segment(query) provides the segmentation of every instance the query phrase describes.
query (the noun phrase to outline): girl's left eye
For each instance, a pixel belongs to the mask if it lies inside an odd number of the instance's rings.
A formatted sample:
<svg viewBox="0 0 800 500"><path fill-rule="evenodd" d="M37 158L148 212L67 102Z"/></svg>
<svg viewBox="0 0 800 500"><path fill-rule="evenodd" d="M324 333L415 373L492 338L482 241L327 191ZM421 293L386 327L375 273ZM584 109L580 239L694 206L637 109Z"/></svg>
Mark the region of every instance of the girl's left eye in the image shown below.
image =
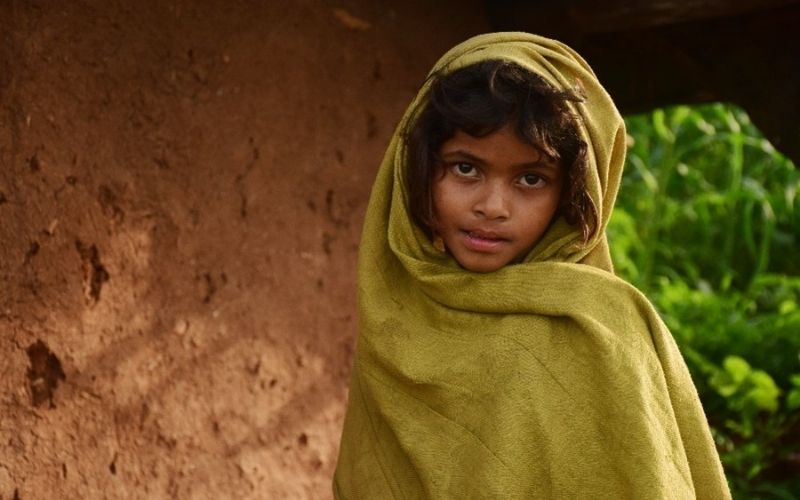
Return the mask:
<svg viewBox="0 0 800 500"><path fill-rule="evenodd" d="M468 163L460 162L452 165L452 170L458 175L464 177L474 177L477 173L476 168L472 165Z"/></svg>
<svg viewBox="0 0 800 500"><path fill-rule="evenodd" d="M530 173L525 174L520 177L520 182L523 186L530 187L539 187L543 186L545 182L544 178L536 174Z"/></svg>

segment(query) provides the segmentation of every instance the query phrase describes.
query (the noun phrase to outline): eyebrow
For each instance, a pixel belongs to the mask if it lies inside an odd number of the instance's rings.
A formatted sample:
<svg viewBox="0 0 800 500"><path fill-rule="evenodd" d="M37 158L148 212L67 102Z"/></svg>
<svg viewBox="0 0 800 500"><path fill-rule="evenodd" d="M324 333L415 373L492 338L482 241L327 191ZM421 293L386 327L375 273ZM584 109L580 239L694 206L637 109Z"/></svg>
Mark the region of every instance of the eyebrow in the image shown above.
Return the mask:
<svg viewBox="0 0 800 500"><path fill-rule="evenodd" d="M454 156L459 157L480 165L485 165L487 162L483 159L463 149L458 149L456 150L447 152L442 156L442 160L446 160L449 158ZM554 161L550 161L548 162L539 160L532 162L528 162L512 165L512 168L518 169L539 168L543 168L551 170L559 170L558 164ZM540 158L549 158L545 153L541 153Z"/></svg>

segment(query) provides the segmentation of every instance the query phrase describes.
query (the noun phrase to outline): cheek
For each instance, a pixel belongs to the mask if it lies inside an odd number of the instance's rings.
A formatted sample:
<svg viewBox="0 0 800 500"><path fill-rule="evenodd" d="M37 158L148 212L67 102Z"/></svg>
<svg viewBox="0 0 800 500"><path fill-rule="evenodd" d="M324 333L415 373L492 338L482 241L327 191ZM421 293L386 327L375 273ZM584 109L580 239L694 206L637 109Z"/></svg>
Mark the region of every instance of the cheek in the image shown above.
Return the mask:
<svg viewBox="0 0 800 500"><path fill-rule="evenodd" d="M441 210L440 207L440 203L441 194L440 190L437 186L434 181L431 191L431 212L433 222L437 225L439 219Z"/></svg>
<svg viewBox="0 0 800 500"><path fill-rule="evenodd" d="M451 198L447 188L441 180L435 179L432 188L432 199L433 203L432 206L434 218L439 219L447 214L449 210L448 203Z"/></svg>
<svg viewBox="0 0 800 500"><path fill-rule="evenodd" d="M534 219L530 222L531 226L541 227L545 228L549 226L554 219L558 216L560 208L560 198L557 194L550 197L546 202L541 205L537 211L538 216L533 218Z"/></svg>
<svg viewBox="0 0 800 500"><path fill-rule="evenodd" d="M465 196L458 188L451 183L445 180L437 183L433 191L433 203L434 215L440 223L445 224L460 216L465 211Z"/></svg>

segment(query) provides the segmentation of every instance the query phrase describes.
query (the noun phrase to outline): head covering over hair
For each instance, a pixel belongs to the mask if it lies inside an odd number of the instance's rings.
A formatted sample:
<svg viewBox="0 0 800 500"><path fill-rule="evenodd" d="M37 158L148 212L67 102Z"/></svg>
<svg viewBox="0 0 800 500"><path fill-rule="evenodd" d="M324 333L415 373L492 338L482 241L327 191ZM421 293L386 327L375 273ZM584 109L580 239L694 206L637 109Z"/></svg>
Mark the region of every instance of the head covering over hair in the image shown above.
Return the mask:
<svg viewBox="0 0 800 500"><path fill-rule="evenodd" d="M698 396L675 342L645 296L613 274L605 232L619 184L625 153L625 129L618 111L585 60L560 42L525 33L497 33L477 36L453 48L440 59L396 130L378 173L367 210L358 265L360 331L334 485L334 494L338 499L431 498L730 498L727 486ZM573 105L588 152L587 189L598 211L598 229L585 245L578 228L558 218L523 261L483 275L462 269L449 255L438 252L410 216L404 179L405 143L402 132L424 106L431 78L483 60L509 60L536 73L559 90L581 87L587 100Z"/></svg>

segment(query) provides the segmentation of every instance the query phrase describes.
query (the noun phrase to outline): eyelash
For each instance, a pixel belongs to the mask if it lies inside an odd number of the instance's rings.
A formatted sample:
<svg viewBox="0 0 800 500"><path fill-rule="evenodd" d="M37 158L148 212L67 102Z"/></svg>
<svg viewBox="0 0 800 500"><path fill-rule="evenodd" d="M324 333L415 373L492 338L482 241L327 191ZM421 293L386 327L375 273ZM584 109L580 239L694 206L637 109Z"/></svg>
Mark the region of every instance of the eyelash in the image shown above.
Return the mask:
<svg viewBox="0 0 800 500"><path fill-rule="evenodd" d="M473 179L476 177L477 171L476 167L469 163L465 162L458 162L450 165L450 170L458 177L469 179ZM546 179L540 175L528 172L521 175L519 179L519 184L526 188L530 188L534 189L542 186L540 185L546 182ZM530 184L522 182L525 178L530 176L536 179ZM468 173L462 172L461 168L465 166L473 169Z"/></svg>

